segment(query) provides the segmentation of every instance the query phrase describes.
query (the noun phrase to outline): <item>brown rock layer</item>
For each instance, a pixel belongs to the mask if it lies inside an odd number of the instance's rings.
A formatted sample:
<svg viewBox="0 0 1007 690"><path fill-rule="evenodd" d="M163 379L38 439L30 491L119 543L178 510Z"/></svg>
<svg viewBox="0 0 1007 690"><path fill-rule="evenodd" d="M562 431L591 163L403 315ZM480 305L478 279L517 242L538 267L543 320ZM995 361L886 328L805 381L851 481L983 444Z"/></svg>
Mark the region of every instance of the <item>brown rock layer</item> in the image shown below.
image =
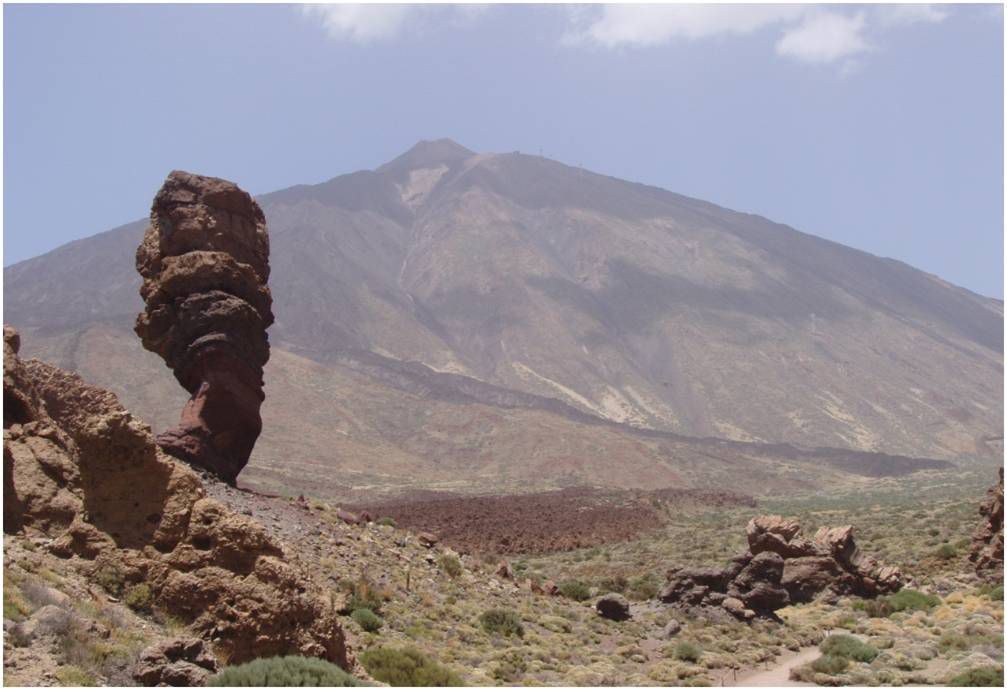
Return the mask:
<svg viewBox="0 0 1007 690"><path fill-rule="evenodd" d="M824 594L869 596L896 591L902 586L902 575L898 568L884 566L872 558L861 553L854 543L852 526L819 529L812 539L803 538L799 522L778 516L758 516L747 524L749 551L736 557L724 569L670 569L666 585L658 596L663 602L688 607L719 607L737 618L750 619L757 615L770 616L773 611L793 603L806 602Z"/></svg>
<svg viewBox="0 0 1007 690"><path fill-rule="evenodd" d="M127 587L142 582L150 586L156 606L187 624L191 633L208 643L216 655L230 664L281 653L321 657L348 669L354 664L331 603L279 543L272 540L261 525L208 497L196 472L162 452L146 425L131 416L110 392L86 385L79 377L36 360L22 361L17 357L18 340L13 330L4 329L4 398L21 401L17 419L4 419L4 530L52 538L49 549L86 573L114 570Z"/></svg>
<svg viewBox="0 0 1007 690"><path fill-rule="evenodd" d="M273 322L269 287L269 243L264 214L252 198L233 183L174 170L154 198L148 229L137 251L136 266L143 280L140 292L147 306L138 317L135 329L145 348L161 356L191 397L183 411L178 427L159 436L157 443L169 454L210 470L232 484L245 465L261 431L260 407L264 398L262 374L270 353L266 330Z"/></svg>
<svg viewBox="0 0 1007 690"><path fill-rule="evenodd" d="M999 471L999 482L988 489L986 497L979 507L981 522L973 536L973 540L969 558L975 564L976 570L981 576L993 579L1003 579L1004 557L1004 539L1003 535L1004 513L1004 498L1003 467Z"/></svg>

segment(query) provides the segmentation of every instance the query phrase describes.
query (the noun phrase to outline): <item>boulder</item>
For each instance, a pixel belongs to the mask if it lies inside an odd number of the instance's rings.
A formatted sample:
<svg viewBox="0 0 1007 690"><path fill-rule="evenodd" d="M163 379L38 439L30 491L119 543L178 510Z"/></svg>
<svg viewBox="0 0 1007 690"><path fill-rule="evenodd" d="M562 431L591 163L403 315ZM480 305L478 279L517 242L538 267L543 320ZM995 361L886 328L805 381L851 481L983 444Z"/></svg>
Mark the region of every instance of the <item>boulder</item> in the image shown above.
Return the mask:
<svg viewBox="0 0 1007 690"><path fill-rule="evenodd" d="M264 399L262 373L270 354L266 330L273 322L269 287L269 243L264 214L253 199L230 181L173 170L153 200L149 226L136 254L136 267L143 280L140 292L146 308L137 318L135 329L146 349L160 356L191 396L182 411L179 426L160 435L156 442L168 454L210 471L231 484L247 463L262 426L260 408Z"/></svg>
<svg viewBox="0 0 1007 690"><path fill-rule="evenodd" d="M676 636L681 631L682 627L681 623L677 619L672 619L664 626L662 633L663 638L670 639Z"/></svg>
<svg viewBox="0 0 1007 690"><path fill-rule="evenodd" d="M777 515L762 515L751 519L746 528L746 535L748 540L750 552L755 555L765 551L770 551L783 555L790 541L800 533L801 529L797 520L787 519Z"/></svg>
<svg viewBox="0 0 1007 690"><path fill-rule="evenodd" d="M830 556L805 556L786 560L780 583L789 593L793 602L809 602L819 593L826 589L839 578L842 573L838 563Z"/></svg>
<svg viewBox="0 0 1007 690"><path fill-rule="evenodd" d="M514 576L513 570L510 565L507 561L501 561L501 562L495 572L496 575L504 579L513 580Z"/></svg>
<svg viewBox="0 0 1007 690"><path fill-rule="evenodd" d="M733 597L725 597L721 603L721 607L737 618L743 620L750 620L756 616L756 612L748 608L745 605L740 599Z"/></svg>
<svg viewBox="0 0 1007 690"><path fill-rule="evenodd" d="M133 678L144 686L154 686L165 685L177 687L192 687L205 685L207 680L218 670L217 660L208 650L203 640L196 638L175 638L152 645L142 651L133 671Z"/></svg>
<svg viewBox="0 0 1007 690"><path fill-rule="evenodd" d="M759 613L767 614L791 604L788 591L778 584L766 581L761 581L753 584L749 590L740 594L741 599L747 608Z"/></svg>
<svg viewBox="0 0 1007 690"><path fill-rule="evenodd" d="M764 581L777 584L781 581L785 565L784 558L775 552L764 551L757 554L751 561L733 580L734 585L743 589L749 589L759 582Z"/></svg>
<svg viewBox="0 0 1007 690"><path fill-rule="evenodd" d="M599 598L595 605L596 610L601 617L615 621L622 621L630 618L630 605L628 600L623 596L617 593L609 593Z"/></svg>
<svg viewBox="0 0 1007 690"><path fill-rule="evenodd" d="M420 544L427 548L433 548L438 542L438 536L429 532L422 532L417 535Z"/></svg>

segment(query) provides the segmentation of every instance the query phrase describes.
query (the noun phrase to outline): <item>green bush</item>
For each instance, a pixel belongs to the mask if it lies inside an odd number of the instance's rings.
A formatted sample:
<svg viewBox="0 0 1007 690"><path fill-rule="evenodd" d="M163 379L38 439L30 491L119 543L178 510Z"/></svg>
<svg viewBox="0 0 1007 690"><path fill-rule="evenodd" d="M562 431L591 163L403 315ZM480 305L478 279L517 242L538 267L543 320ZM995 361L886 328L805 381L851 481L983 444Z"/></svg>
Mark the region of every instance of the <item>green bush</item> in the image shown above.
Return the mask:
<svg viewBox="0 0 1007 690"><path fill-rule="evenodd" d="M380 518L376 521L376 525L383 526L396 527L397 525L396 521L392 517L385 516Z"/></svg>
<svg viewBox="0 0 1007 690"><path fill-rule="evenodd" d="M365 632L377 632L383 625L383 619L367 608L358 608L352 612L351 617Z"/></svg>
<svg viewBox="0 0 1007 690"><path fill-rule="evenodd" d="M955 547L948 543L943 543L936 551L934 555L940 560L952 560L957 554Z"/></svg>
<svg viewBox="0 0 1007 690"><path fill-rule="evenodd" d="M812 662L810 667L816 672L828 675L836 675L843 672L848 666L848 659L844 657L829 654L825 654Z"/></svg>
<svg viewBox="0 0 1007 690"><path fill-rule="evenodd" d="M591 591L587 584L579 580L566 580L558 585L559 592L562 596L575 601L585 601L591 597Z"/></svg>
<svg viewBox="0 0 1007 690"><path fill-rule="evenodd" d="M483 628L487 633L494 634L500 634L506 636L514 635L519 637L523 637L524 631L519 615L515 612L511 610L498 608L485 611L480 617L480 622Z"/></svg>
<svg viewBox="0 0 1007 690"><path fill-rule="evenodd" d="M909 610L917 610L926 611L931 609L940 604L941 600L938 596L923 593L916 590L908 589L903 589L898 592L885 598L886 602L891 606L893 611L899 612Z"/></svg>
<svg viewBox="0 0 1007 690"><path fill-rule="evenodd" d="M675 659L694 663L698 661L702 655L702 651L698 646L686 641L682 641L675 646L674 653Z"/></svg>
<svg viewBox="0 0 1007 690"><path fill-rule="evenodd" d="M852 636L843 634L828 636L818 647L824 655L841 657L850 660L869 663L875 659L879 653L876 648Z"/></svg>
<svg viewBox="0 0 1007 690"><path fill-rule="evenodd" d="M209 680L208 685L214 687L337 687L362 686L366 684L350 675L337 666L321 659L291 656L252 660L247 663L226 668Z"/></svg>
<svg viewBox="0 0 1007 690"><path fill-rule="evenodd" d="M462 567L460 561L456 556L449 554L443 554L439 560L440 569L452 578L458 578L462 573Z"/></svg>
<svg viewBox="0 0 1007 690"><path fill-rule="evenodd" d="M133 610L139 612L146 612L150 611L153 601L153 597L150 589L148 585L141 583L130 588L126 591L122 601Z"/></svg>
<svg viewBox="0 0 1007 690"><path fill-rule="evenodd" d="M463 685L458 676L449 669L433 661L414 648L397 648L383 647L365 651L359 657L362 664L374 679L396 687L409 686L425 687L430 686L449 687Z"/></svg>
<svg viewBox="0 0 1007 690"><path fill-rule="evenodd" d="M955 676L947 683L951 686L984 687L1004 687L1004 674L1003 667L985 667L971 669Z"/></svg>

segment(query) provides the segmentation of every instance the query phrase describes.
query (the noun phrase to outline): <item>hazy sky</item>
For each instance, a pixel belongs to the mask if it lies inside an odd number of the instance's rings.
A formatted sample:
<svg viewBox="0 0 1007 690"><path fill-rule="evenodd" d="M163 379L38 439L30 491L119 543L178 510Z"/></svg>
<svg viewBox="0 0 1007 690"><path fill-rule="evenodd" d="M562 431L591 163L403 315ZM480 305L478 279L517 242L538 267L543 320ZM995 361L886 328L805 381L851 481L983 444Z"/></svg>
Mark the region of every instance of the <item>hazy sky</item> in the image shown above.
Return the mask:
<svg viewBox="0 0 1007 690"><path fill-rule="evenodd" d="M4 5L4 265L33 256L70 241L146 216L152 196L169 170L179 168L232 179L254 194L324 179L388 161L421 139L449 137L479 152L521 150L748 211L880 255L894 257L986 295L1003 297L1003 18L1000 6L828 6L522 7L75 6Z"/></svg>

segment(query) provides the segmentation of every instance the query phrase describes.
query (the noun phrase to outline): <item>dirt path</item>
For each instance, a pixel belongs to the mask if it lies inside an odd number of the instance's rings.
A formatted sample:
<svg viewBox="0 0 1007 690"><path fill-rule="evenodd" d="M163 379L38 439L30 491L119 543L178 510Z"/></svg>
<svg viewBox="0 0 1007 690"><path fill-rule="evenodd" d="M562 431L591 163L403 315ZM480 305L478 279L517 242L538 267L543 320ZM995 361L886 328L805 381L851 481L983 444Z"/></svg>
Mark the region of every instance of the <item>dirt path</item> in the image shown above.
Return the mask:
<svg viewBox="0 0 1007 690"><path fill-rule="evenodd" d="M815 646L804 648L797 652L787 652L778 657L769 669L748 669L738 674L735 679L733 672L728 671L721 679L721 684L727 686L764 687L783 686L787 687L806 686L813 686L813 684L790 680L790 673L792 669L816 659L820 654L819 649Z"/></svg>

